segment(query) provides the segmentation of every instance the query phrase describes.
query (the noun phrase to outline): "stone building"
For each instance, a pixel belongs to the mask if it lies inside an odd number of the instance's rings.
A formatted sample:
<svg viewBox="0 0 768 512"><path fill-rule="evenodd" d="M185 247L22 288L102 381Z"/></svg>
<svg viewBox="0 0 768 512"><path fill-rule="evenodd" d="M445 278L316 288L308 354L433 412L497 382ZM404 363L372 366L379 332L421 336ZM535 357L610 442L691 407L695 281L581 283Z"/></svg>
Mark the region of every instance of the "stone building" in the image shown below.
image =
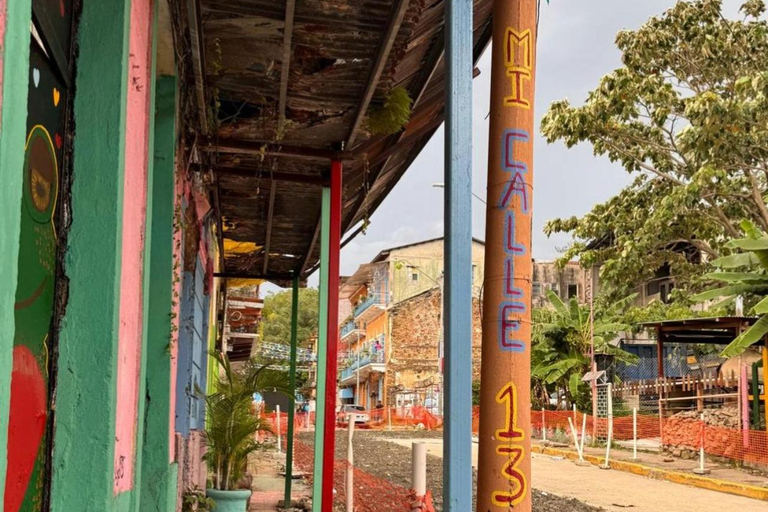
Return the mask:
<svg viewBox="0 0 768 512"><path fill-rule="evenodd" d="M547 292L553 290L565 302L574 296L582 303L587 301L587 286L590 270L582 268L578 262L571 261L562 268L558 268L555 262L551 261L533 261L533 283L532 300L534 308L548 305Z"/></svg>
<svg viewBox="0 0 768 512"><path fill-rule="evenodd" d="M439 238L384 250L369 263L360 266L356 272L344 281L340 291L340 311L350 311L349 315L340 317L340 367L339 384L341 401L373 407L380 402L392 405L430 395L432 404L436 404L440 386L440 331L441 291L443 275L443 239ZM477 306L483 283L484 245L480 240L473 240L473 295ZM480 326L477 321L477 342L479 347Z"/></svg>

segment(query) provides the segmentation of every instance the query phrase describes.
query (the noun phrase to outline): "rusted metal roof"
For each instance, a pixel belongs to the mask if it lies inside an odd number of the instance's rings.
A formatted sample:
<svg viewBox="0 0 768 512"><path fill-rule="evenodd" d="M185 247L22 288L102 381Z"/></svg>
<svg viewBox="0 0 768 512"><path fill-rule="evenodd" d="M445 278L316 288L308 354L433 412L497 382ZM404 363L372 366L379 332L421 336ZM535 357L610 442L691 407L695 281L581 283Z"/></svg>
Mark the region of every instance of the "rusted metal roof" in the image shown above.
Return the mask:
<svg viewBox="0 0 768 512"><path fill-rule="evenodd" d="M292 272L311 273L319 257L319 226L322 185L328 182L331 156L344 160L343 233L358 234L361 223L372 214L442 122L444 101L443 30L444 0L176 0L177 43L187 47L181 54L189 61L183 79L197 103L197 146L201 171L211 170L210 182L225 238L256 245L253 254L225 254L224 275L260 278L277 281L289 278ZM380 104L394 87L406 88L414 102L411 118L403 131L389 136L369 136L365 120L370 107ZM475 61L491 39L491 0L475 0Z"/></svg>

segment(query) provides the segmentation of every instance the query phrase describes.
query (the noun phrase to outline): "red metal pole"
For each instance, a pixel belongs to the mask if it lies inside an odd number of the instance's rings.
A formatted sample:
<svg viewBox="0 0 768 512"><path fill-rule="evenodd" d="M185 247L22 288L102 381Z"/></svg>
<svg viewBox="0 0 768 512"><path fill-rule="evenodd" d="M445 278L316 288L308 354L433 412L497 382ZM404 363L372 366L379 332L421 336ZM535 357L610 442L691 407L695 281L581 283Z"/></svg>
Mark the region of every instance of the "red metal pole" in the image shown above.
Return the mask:
<svg viewBox="0 0 768 512"><path fill-rule="evenodd" d="M328 310L327 340L328 344L327 353L327 373L325 403L325 418L323 464L323 480L321 502L323 512L333 512L334 461L337 387L339 330L338 328L339 280L342 198L342 162L338 160L331 160L331 197L329 241Z"/></svg>

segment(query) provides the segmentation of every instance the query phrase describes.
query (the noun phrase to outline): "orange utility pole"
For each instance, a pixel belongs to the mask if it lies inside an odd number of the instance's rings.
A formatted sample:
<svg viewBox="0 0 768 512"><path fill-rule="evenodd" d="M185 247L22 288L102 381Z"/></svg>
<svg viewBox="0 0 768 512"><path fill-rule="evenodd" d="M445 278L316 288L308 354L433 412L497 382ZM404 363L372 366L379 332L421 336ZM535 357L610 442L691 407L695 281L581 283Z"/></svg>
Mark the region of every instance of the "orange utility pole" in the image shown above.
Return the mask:
<svg viewBox="0 0 768 512"><path fill-rule="evenodd" d="M537 0L494 0L487 216L486 220L485 293L483 308L483 327L477 512L508 510L531 512L530 411L531 280L532 272L531 237L534 113Z"/></svg>

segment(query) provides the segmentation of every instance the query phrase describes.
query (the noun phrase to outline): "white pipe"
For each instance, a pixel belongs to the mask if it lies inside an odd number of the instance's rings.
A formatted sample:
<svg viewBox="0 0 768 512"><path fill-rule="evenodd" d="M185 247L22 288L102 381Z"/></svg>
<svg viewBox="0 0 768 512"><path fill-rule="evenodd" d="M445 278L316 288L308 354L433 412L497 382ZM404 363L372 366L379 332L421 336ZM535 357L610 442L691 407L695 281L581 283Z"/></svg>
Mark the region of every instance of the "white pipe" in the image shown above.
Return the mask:
<svg viewBox="0 0 768 512"><path fill-rule="evenodd" d="M347 458L346 479L346 512L354 512L354 478L353 437L355 421L354 415L350 414L348 418Z"/></svg>
<svg viewBox="0 0 768 512"><path fill-rule="evenodd" d="M572 435L579 459L579 460L583 460L582 448L580 447L578 433L574 425L572 418L569 417L568 420Z"/></svg>
<svg viewBox="0 0 768 512"><path fill-rule="evenodd" d="M583 413L582 432L581 443L580 450L583 455L584 452L584 444L586 436L586 431L587 415Z"/></svg>
<svg viewBox="0 0 768 512"><path fill-rule="evenodd" d="M637 434L637 409L636 406L633 410L633 460L637 460L638 437Z"/></svg>
<svg viewBox="0 0 768 512"><path fill-rule="evenodd" d="M276 407L276 419L277 441L277 447L278 453L282 453L281 446L281 426L280 407L278 404Z"/></svg>
<svg viewBox="0 0 768 512"><path fill-rule="evenodd" d="M608 416L608 429L606 450L605 463L605 468L609 467L610 450L612 442L613 434L613 417L612 404L613 406L612 397L612 384L608 382L607 386Z"/></svg>
<svg viewBox="0 0 768 512"><path fill-rule="evenodd" d="M423 498L426 494L426 472L427 450L426 444L422 442L414 442L412 445L412 486L415 492L417 500Z"/></svg>
<svg viewBox="0 0 768 512"><path fill-rule="evenodd" d="M542 412L541 410L542 418L542 440L545 444L547 441L547 434L545 418L545 410L542 406Z"/></svg>
<svg viewBox="0 0 768 512"><path fill-rule="evenodd" d="M702 412L700 416L701 424L700 449L700 463L699 468L702 473L705 470L704 465L705 454L704 447L704 429L705 425L704 420L704 415Z"/></svg>

